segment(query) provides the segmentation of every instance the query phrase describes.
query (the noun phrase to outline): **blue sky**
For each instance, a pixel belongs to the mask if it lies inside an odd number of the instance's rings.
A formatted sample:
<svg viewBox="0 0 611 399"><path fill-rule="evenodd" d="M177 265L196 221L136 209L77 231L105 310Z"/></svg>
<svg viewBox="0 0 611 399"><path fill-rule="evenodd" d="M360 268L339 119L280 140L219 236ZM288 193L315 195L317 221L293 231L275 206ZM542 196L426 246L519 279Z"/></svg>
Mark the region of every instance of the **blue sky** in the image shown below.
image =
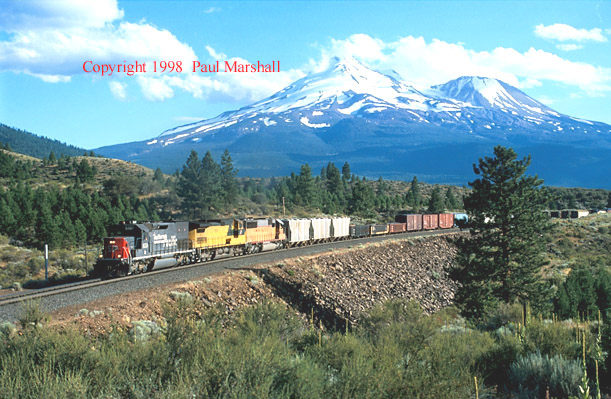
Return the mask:
<svg viewBox="0 0 611 399"><path fill-rule="evenodd" d="M558 111L576 117L611 123L611 2L562 1L440 2L418 1L334 2L312 1L281 2L237 1L210 2L204 1L28 0L22 1L0 0L0 122L38 134L87 148L152 138L169 128L210 117L266 97L308 73L323 68L331 56L352 56L378 70L396 69L406 81L424 87L465 75L487 76L502 79ZM182 60L185 67L195 61L281 62L281 73L213 74L175 73L102 76L83 72L83 63L88 60L101 64Z"/></svg>

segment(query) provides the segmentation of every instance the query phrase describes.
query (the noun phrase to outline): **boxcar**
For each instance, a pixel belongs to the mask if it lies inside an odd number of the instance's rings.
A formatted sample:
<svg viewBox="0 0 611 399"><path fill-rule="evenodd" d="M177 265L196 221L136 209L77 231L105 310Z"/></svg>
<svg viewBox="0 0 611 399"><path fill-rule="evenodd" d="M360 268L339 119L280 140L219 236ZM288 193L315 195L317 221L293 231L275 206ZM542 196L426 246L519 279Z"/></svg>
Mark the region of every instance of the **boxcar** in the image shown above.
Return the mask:
<svg viewBox="0 0 611 399"><path fill-rule="evenodd" d="M422 214L423 224L423 230L430 230L437 229L439 226L439 221L438 214L424 214L423 216Z"/></svg>
<svg viewBox="0 0 611 399"><path fill-rule="evenodd" d="M395 217L395 222L402 223L406 223L406 231L417 231L422 230L423 225L422 222L422 214L400 214Z"/></svg>
<svg viewBox="0 0 611 399"><path fill-rule="evenodd" d="M444 229L448 229L453 227L454 225L454 215L451 213L442 213L440 214L439 215L439 228Z"/></svg>
<svg viewBox="0 0 611 399"><path fill-rule="evenodd" d="M398 223L394 222L396 223L389 223L388 228L389 226L389 232L392 233L401 233L406 231L406 224L404 223Z"/></svg>

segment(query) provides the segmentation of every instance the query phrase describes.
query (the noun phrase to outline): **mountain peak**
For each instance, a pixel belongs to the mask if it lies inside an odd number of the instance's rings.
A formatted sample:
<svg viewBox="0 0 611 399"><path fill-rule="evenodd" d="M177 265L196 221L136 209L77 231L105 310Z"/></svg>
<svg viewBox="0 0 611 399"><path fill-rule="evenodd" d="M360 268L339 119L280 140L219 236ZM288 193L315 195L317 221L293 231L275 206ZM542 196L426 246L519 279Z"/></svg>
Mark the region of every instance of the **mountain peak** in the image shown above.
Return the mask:
<svg viewBox="0 0 611 399"><path fill-rule="evenodd" d="M582 159L599 159L602 170L611 153L611 126L562 115L531 98L516 88L494 78L467 75L419 92L393 72L374 71L353 57L330 59L324 70L303 77L271 96L239 109L223 113L214 118L168 130L156 138L147 141L97 150L101 154L120 157L171 170L178 168L193 148L220 153L227 149L235 156L236 162L245 173L276 175L285 173L297 165L297 161L323 167L328 161L346 161L378 176L384 173L410 177L418 171L428 176L439 174L440 178L465 182L470 176L471 170L457 171L456 160L449 165L448 160L480 156L486 148L496 143L527 148L533 154L532 148L540 148L543 161L550 160L551 148L557 149L553 159L561 160L569 154L574 157L574 144L589 146ZM584 161L580 170L561 162L550 169L564 181L583 181L583 176L594 176L595 182L606 181L604 175L591 175L592 163ZM438 167L446 161L447 169Z"/></svg>
<svg viewBox="0 0 611 399"><path fill-rule="evenodd" d="M437 90L442 96L470 104L474 106L499 109L507 111L518 112L522 111L531 114L556 113L543 104L533 99L518 89L500 80L494 78L477 76L463 76L441 85L432 86L432 89Z"/></svg>
<svg viewBox="0 0 611 399"><path fill-rule="evenodd" d="M349 71L354 70L369 69L369 68L352 56L348 56L343 58L335 57L332 58L330 64L330 68L334 70Z"/></svg>

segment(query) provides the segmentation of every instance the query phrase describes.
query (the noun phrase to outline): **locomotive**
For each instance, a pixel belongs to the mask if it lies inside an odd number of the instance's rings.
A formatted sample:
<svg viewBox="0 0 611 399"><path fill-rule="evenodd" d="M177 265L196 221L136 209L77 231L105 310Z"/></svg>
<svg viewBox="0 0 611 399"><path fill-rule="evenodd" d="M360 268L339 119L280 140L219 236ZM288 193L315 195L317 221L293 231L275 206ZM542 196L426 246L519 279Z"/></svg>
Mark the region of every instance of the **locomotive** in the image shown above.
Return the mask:
<svg viewBox="0 0 611 399"><path fill-rule="evenodd" d="M146 223L124 222L109 228L110 236L104 239L103 249L94 267L94 273L98 276L104 278L125 276L175 266L212 260L221 255L234 256L325 242L424 230L447 229L455 227L455 216L451 212L440 214L400 214L395 217L395 221L387 224L351 224L349 217L289 219L262 218L244 219L237 218L194 221L177 221Z"/></svg>

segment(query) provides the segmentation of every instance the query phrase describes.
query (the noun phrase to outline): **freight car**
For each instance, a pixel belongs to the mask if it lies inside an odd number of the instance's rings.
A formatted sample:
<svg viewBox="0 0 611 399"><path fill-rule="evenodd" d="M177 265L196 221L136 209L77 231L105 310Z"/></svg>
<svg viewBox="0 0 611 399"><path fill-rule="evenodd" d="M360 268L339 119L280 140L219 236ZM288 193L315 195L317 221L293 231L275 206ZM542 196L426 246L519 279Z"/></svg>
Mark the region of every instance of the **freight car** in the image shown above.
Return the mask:
<svg viewBox="0 0 611 399"><path fill-rule="evenodd" d="M420 231L423 227L423 223L422 214L400 214L395 216L395 222L400 223L406 223L406 231Z"/></svg>

